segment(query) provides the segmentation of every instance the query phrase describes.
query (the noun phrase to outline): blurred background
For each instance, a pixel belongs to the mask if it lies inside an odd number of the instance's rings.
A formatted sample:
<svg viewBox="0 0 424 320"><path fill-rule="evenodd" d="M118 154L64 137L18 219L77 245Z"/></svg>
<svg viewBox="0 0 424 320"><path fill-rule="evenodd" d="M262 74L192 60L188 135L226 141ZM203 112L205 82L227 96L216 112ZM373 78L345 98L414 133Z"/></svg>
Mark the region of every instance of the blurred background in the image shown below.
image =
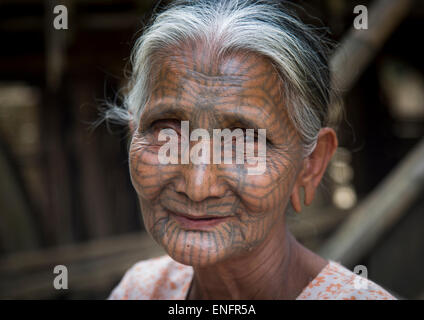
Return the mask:
<svg viewBox="0 0 424 320"><path fill-rule="evenodd" d="M137 261L164 254L145 233L135 193L130 182L127 157L128 135L126 128L103 124L94 129L93 125L99 117L98 110L105 100L114 100L119 89L125 84L131 47L154 9L160 10L168 1L140 0L73 0L53 1L31 0L0 0L0 299L105 299L130 266ZM332 58L333 78L340 90L345 110L338 130L340 146L328 169L316 200L300 214L289 213L289 226L301 243L326 257L343 263L352 270L357 265L366 265L369 278L403 299L424 299L424 69L424 50L421 45L424 28L424 1L420 0L326 0L322 1L297 1L297 10L303 21L321 28L325 26L330 36L338 45ZM68 30L55 30L53 7L64 4L68 10ZM68 269L68 290L53 289L55 265L65 265ZM368 30L353 29L356 5L365 5L368 10Z"/></svg>

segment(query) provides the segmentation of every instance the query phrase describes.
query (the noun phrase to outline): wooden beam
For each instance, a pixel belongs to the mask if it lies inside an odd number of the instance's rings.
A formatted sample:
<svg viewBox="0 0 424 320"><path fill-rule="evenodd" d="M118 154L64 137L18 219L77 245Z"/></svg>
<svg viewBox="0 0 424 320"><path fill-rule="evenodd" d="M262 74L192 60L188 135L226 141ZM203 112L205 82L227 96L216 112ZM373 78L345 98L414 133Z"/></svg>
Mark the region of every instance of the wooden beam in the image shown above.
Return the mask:
<svg viewBox="0 0 424 320"><path fill-rule="evenodd" d="M322 247L318 252L323 256L331 260L339 261L348 266L352 266L368 252L378 241L381 236L393 226L403 215L417 197L422 196L424 188L424 138L407 156L383 181L351 214L335 233Z"/></svg>
<svg viewBox="0 0 424 320"><path fill-rule="evenodd" d="M407 15L412 5L413 0L378 0L373 3L369 10L368 25L368 30L356 30L353 26L339 46L339 48L331 58L330 67L332 74L332 87L342 94L350 90L360 76L382 46L400 23Z"/></svg>
<svg viewBox="0 0 424 320"><path fill-rule="evenodd" d="M1 136L0 138L0 201L1 205L0 214L0 251L2 254L24 250L36 250L40 245L40 239L37 226L34 222L34 215L28 202L25 190L19 171L12 161L12 155L6 147Z"/></svg>
<svg viewBox="0 0 424 320"><path fill-rule="evenodd" d="M416 198L424 187L422 179L424 174L424 168L422 159L424 159L424 139L411 154L366 198L323 246L319 252L324 257L338 261L350 266L360 259L378 240L381 235L386 231L397 221ZM332 58L330 64L332 75L332 88L342 96L352 88L356 81L391 34L406 16L412 6L413 0L377 0L369 10L369 30L361 30L351 29Z"/></svg>
<svg viewBox="0 0 424 320"><path fill-rule="evenodd" d="M93 292L102 292L110 290L131 266L138 261L162 255L164 251L144 232L130 234L97 240L85 243L56 247L39 251L13 254L0 259L0 299L53 298L65 293L74 298L81 297L84 293L89 295ZM68 290L58 291L53 288L53 280L55 276L52 271L56 265L65 265L68 269Z"/></svg>

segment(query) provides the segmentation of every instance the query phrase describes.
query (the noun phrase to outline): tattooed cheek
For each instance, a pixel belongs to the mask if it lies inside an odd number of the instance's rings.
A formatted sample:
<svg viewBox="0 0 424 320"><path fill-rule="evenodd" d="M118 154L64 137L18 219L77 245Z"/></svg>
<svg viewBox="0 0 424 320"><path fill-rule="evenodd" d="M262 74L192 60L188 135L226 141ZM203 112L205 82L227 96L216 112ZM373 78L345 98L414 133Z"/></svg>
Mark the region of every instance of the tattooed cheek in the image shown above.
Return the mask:
<svg viewBox="0 0 424 320"><path fill-rule="evenodd" d="M237 192L246 210L251 212L252 216L260 216L274 210L280 210L282 205L287 202L290 193L290 185L294 178L291 168L280 163L273 162L273 163L267 165L267 171L262 175L255 175L241 174L236 178L239 182Z"/></svg>
<svg viewBox="0 0 424 320"><path fill-rule="evenodd" d="M144 164L147 165L155 165L159 163L158 158L159 146L153 145L148 137L139 137L132 140L129 152L130 156L130 160L141 163L140 165Z"/></svg>
<svg viewBox="0 0 424 320"><path fill-rule="evenodd" d="M136 146L132 145L130 150L129 159L130 174L132 183L138 195L146 199L155 199L159 193L161 188L159 179L160 175L160 166L158 165L157 154L154 149L148 146Z"/></svg>

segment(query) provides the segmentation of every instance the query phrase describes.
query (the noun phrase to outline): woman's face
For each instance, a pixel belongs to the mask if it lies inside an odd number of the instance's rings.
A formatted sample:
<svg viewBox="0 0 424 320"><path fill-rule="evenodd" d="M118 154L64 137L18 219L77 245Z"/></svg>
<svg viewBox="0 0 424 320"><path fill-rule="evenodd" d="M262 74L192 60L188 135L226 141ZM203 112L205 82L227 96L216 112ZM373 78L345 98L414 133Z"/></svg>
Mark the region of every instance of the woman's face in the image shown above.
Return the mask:
<svg viewBox="0 0 424 320"><path fill-rule="evenodd" d="M302 162L302 150L299 137L289 119L279 91L279 80L271 64L266 59L253 54L233 53L216 64L201 48L190 48L170 51L170 55L158 66L154 89L151 98L141 114L138 127L133 134L130 150L130 171L133 184L138 195L146 229L172 258L184 264L196 266L205 266L247 253L272 236L271 228L278 223L277 231L284 227L284 212ZM206 129L212 138L213 129L266 129L266 171L260 175L249 174L247 168L250 164L214 164L212 160L207 164L162 164L159 160L159 150L167 141L159 141L159 133L164 129L173 129L180 144L186 138L181 131L181 121L189 121L190 131L199 128ZM191 149L197 142L190 142ZM179 156L188 150L180 150Z"/></svg>

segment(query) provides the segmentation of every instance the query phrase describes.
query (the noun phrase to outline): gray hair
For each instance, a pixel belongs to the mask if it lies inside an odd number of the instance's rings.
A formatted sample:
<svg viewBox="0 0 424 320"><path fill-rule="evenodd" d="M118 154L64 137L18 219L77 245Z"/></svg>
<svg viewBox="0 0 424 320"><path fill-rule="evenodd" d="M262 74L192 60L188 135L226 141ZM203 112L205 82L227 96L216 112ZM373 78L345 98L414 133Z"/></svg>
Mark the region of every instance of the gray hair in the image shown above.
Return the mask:
<svg viewBox="0 0 424 320"><path fill-rule="evenodd" d="M329 117L330 84L326 40L316 32L314 28L303 23L285 7L276 1L258 0L189 0L181 1L177 0L164 11L154 17L153 22L138 39L132 53L132 70L129 83L123 96L123 106L109 108L105 114L105 118L111 120L122 120L128 123L132 118L137 124L141 113L149 99L152 88L152 69L158 61L158 53L167 54L167 48L180 45L191 40L201 41L207 45L212 43L214 48L218 48L218 55L230 50L245 50L262 55L271 60L279 75L290 118L303 141L305 155L309 155L314 150L320 129L326 125Z"/></svg>

